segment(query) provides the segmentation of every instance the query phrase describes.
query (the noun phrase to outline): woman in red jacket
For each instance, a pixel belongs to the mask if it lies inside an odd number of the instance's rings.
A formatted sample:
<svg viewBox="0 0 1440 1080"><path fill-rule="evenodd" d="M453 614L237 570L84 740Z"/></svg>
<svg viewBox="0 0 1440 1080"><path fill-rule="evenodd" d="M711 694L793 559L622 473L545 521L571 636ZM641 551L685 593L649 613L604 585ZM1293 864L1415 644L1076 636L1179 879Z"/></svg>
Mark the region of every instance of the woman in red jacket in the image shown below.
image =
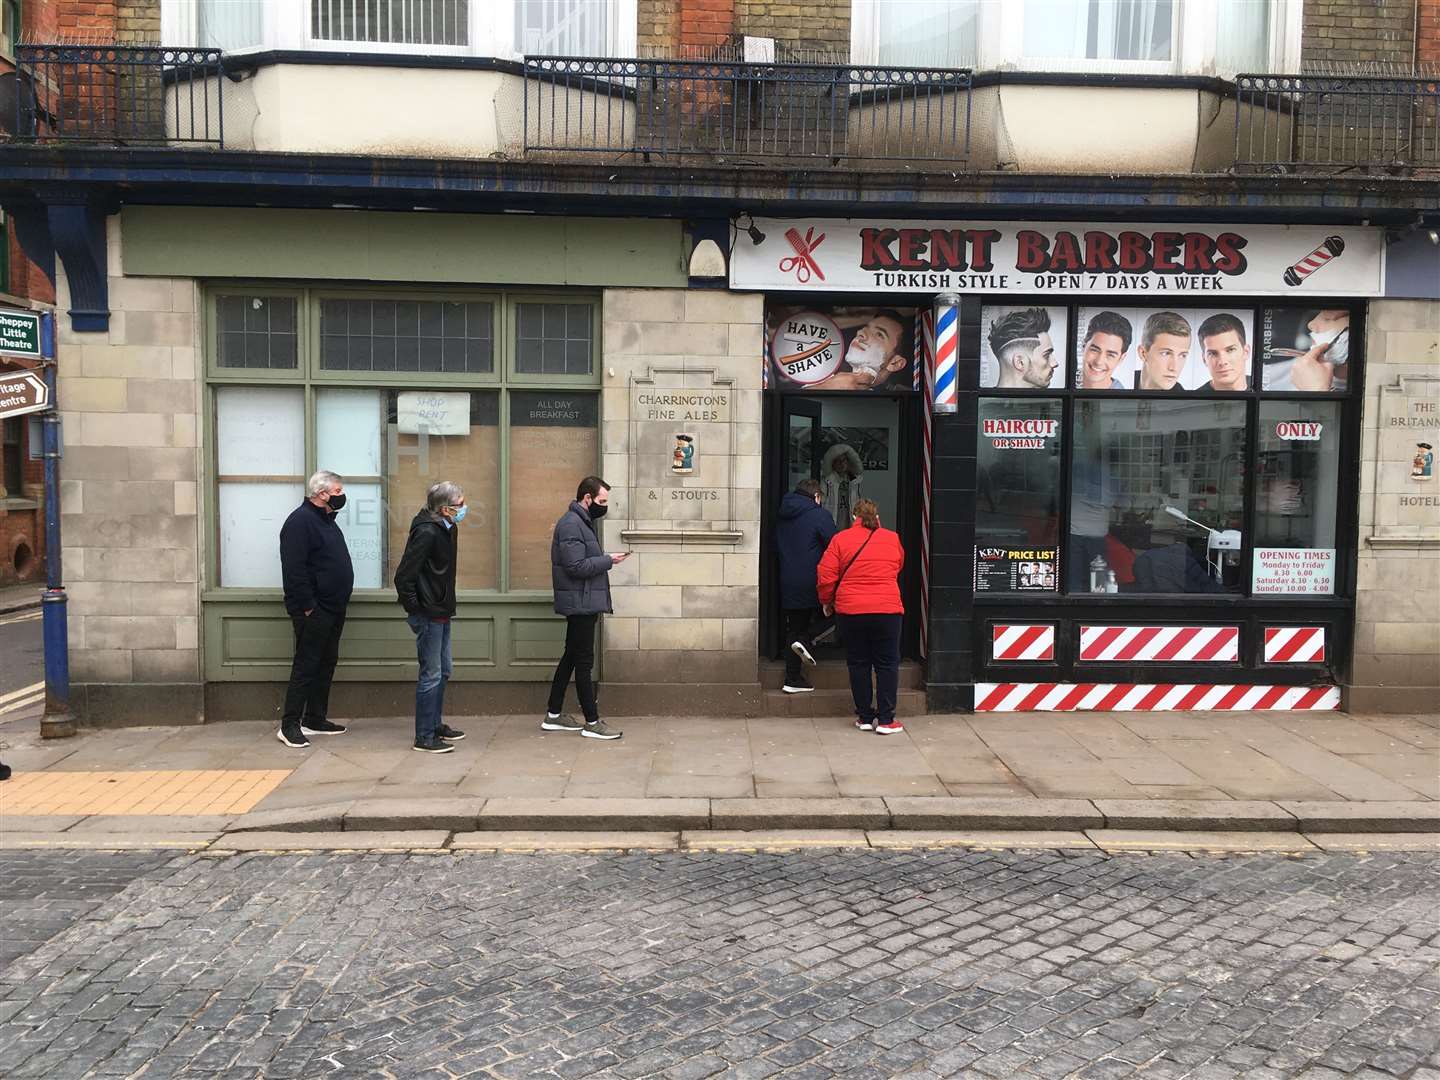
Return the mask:
<svg viewBox="0 0 1440 1080"><path fill-rule="evenodd" d="M835 535L817 567L817 591L826 613L837 613L838 630L846 651L858 730L890 734L903 732L903 724L895 718L900 654L899 643L904 610L897 579L904 562L904 551L897 533L880 527L876 503L864 498L855 504L853 525Z"/></svg>

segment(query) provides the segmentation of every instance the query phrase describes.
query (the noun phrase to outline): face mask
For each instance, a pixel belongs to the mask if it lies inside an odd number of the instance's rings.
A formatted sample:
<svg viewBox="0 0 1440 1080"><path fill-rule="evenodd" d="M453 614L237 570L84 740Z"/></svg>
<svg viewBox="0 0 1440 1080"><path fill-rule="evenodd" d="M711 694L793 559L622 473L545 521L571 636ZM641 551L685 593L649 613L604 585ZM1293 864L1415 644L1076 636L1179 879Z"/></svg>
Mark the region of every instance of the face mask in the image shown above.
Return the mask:
<svg viewBox="0 0 1440 1080"><path fill-rule="evenodd" d="M463 505L457 509L453 521L457 525L463 521L468 512L468 505Z"/></svg>
<svg viewBox="0 0 1440 1080"><path fill-rule="evenodd" d="M342 493L331 495L327 504L329 509L333 512L337 512L345 507L346 501L346 495Z"/></svg>
<svg viewBox="0 0 1440 1080"><path fill-rule="evenodd" d="M884 362L885 358L883 348L877 344L861 345L858 338L852 342L847 351L845 360L853 368L863 368L869 370L878 370Z"/></svg>
<svg viewBox="0 0 1440 1080"><path fill-rule="evenodd" d="M592 503L588 511L592 521L605 516L608 510L608 505Z"/></svg>

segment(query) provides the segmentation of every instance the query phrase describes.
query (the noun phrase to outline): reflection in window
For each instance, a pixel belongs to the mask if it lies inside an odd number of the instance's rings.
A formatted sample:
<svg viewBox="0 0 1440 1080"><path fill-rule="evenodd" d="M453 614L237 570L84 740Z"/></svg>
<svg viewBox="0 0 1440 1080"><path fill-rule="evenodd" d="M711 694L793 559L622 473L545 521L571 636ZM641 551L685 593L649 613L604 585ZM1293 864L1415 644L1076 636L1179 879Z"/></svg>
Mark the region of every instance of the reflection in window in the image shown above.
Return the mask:
<svg viewBox="0 0 1440 1080"><path fill-rule="evenodd" d="M281 524L303 499L305 474L304 431L304 394L300 388L224 387L215 390L220 585L231 587L281 587L278 539Z"/></svg>
<svg viewBox="0 0 1440 1080"><path fill-rule="evenodd" d="M327 299L320 303L321 367L328 370L458 373L479 374L493 372L493 304L486 302L348 299Z"/></svg>
<svg viewBox="0 0 1440 1080"><path fill-rule="evenodd" d="M1024 55L1029 58L1090 59L1132 61L1170 61L1173 55L1175 0L1024 0Z"/></svg>
<svg viewBox="0 0 1440 1080"><path fill-rule="evenodd" d="M510 393L510 462L509 497L510 545L510 589L551 589L550 542L553 525L572 499L580 479L596 472L599 455L598 428L598 396L594 393L544 391Z"/></svg>
<svg viewBox="0 0 1440 1080"><path fill-rule="evenodd" d="M996 564L983 591L1021 591L1041 588L1043 575L1032 574L1037 583L1020 580L1020 566L1010 567L1010 563L1035 564L1053 568L1058 539L1058 507L1060 495L1061 402L1054 400L1021 400L981 399L977 452L976 547L995 550L991 560ZM1051 579L1044 591L1055 591L1055 583Z"/></svg>
<svg viewBox="0 0 1440 1080"><path fill-rule="evenodd" d="M469 0L311 0L311 36L317 40L421 45L464 46L469 43Z"/></svg>
<svg viewBox="0 0 1440 1080"><path fill-rule="evenodd" d="M1076 401L1071 483L1072 498L1066 579L1069 592L1214 593L1239 591L1240 544L1244 502L1245 410L1244 402Z"/></svg>
<svg viewBox="0 0 1440 1080"><path fill-rule="evenodd" d="M496 589L499 576L499 513L495 499L499 483L498 395L492 391L321 389L316 396L317 459L321 466L343 475L348 501L337 517L350 549L358 588L389 588L415 516L425 507L428 487L441 480L457 481L465 490L470 509L464 523L456 587L463 589Z"/></svg>
<svg viewBox="0 0 1440 1080"><path fill-rule="evenodd" d="M857 26L858 33L873 33L876 39L874 57L880 65L969 67L975 64L977 55L979 0L874 0L874 27Z"/></svg>
<svg viewBox="0 0 1440 1080"><path fill-rule="evenodd" d="M1290 594L1333 595L1337 500L1339 488L1340 404L1333 402L1262 402L1259 411L1255 553L1252 558L1252 592L1258 595Z"/></svg>

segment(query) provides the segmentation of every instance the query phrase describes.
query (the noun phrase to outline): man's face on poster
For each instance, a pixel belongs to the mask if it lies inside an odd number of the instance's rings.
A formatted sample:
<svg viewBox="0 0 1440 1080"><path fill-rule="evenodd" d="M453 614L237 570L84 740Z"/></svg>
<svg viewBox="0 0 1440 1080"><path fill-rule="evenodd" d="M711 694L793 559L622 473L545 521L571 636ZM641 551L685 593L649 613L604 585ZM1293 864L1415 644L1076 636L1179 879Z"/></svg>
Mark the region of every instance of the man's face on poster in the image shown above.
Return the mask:
<svg viewBox="0 0 1440 1080"><path fill-rule="evenodd" d="M908 368L909 358L899 353L904 328L896 319L878 313L857 331L851 345L852 350L862 350L878 360L878 366L873 385L877 385L893 374Z"/></svg>
<svg viewBox="0 0 1440 1080"><path fill-rule="evenodd" d="M1326 309L1318 312L1307 324L1307 330L1313 338L1320 342L1334 340L1340 331L1349 329L1350 311L1343 309Z"/></svg>
<svg viewBox="0 0 1440 1080"><path fill-rule="evenodd" d="M1185 366L1190 346L1190 337L1175 334L1161 333L1156 335L1149 346L1139 346L1138 353L1142 364L1140 388L1146 390L1170 390L1176 385Z"/></svg>
<svg viewBox="0 0 1440 1080"><path fill-rule="evenodd" d="M1125 345L1123 339L1118 335L1096 331L1085 343L1082 358L1082 389L1110 389L1114 373L1124 359Z"/></svg>
<svg viewBox="0 0 1440 1080"><path fill-rule="evenodd" d="M1022 350L1014 354L1011 362L1018 365L1021 379L1027 386L1038 388L1047 388L1057 364L1054 345L1051 336L1048 332L1041 332L1036 345L1028 350Z"/></svg>
<svg viewBox="0 0 1440 1080"><path fill-rule="evenodd" d="M1250 349L1241 343L1239 335L1234 330L1228 330L1202 339L1203 358L1211 378L1211 384L1214 389L1244 391L1247 387L1247 374L1249 369Z"/></svg>

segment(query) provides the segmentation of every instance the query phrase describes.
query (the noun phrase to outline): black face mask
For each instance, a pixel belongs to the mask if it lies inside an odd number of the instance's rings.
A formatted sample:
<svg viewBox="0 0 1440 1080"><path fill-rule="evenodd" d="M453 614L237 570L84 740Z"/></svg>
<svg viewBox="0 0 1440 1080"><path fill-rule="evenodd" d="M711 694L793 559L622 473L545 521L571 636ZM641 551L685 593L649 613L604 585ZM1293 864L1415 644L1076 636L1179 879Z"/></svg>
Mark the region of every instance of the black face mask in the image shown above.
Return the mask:
<svg viewBox="0 0 1440 1080"><path fill-rule="evenodd" d="M346 495L342 493L331 495L327 505L332 512L337 512L345 507L346 501Z"/></svg>
<svg viewBox="0 0 1440 1080"><path fill-rule="evenodd" d="M604 517L608 510L608 505L592 503L588 511L592 520Z"/></svg>

